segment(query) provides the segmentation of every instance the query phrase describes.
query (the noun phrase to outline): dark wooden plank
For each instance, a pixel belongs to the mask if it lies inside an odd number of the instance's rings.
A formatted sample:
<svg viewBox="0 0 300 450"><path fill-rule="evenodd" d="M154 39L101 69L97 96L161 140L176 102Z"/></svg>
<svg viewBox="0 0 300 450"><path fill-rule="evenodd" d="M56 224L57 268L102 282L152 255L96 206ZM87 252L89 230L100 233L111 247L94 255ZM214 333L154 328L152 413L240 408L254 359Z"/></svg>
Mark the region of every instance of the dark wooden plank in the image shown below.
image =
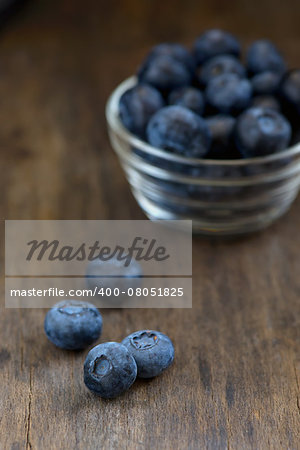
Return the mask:
<svg viewBox="0 0 300 450"><path fill-rule="evenodd" d="M0 350L1 449L123 448L208 449L295 449L299 448L300 345L299 308L300 279L299 238L300 203L298 199L287 216L265 232L238 241L216 242L195 238L193 256L194 277L193 310L103 310L104 324L103 340L119 340L133 330L147 327L164 331L175 341L176 357L173 367L159 378L146 382L138 381L130 391L119 399L104 402L90 394L83 385L82 368L85 352L71 353L57 350L48 343L43 333L44 310L5 310L3 300L0 318L1 341ZM255 37L266 36L272 38L286 50L291 65L297 64L300 41L299 24L300 6L297 1L264 0L248 2L236 0L228 4L218 0L202 3L195 1L142 2L137 0L85 2L63 0L33 2L3 31L0 42L0 136L1 186L0 207L2 219L138 219L144 217L131 195L128 185L108 142L104 117L105 100L116 84L132 72L149 46L161 40L179 40L188 43L206 27L221 26L238 33L248 42Z"/></svg>

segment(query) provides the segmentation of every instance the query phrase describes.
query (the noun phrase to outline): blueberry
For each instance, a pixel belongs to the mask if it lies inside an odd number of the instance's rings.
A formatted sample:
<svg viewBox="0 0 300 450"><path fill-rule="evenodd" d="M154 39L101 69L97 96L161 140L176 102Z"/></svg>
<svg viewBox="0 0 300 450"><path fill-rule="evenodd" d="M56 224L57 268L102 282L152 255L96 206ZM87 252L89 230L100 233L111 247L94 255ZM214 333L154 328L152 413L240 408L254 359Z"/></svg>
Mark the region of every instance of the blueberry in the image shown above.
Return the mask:
<svg viewBox="0 0 300 450"><path fill-rule="evenodd" d="M104 398L113 398L119 396L131 387L135 380L137 375L137 366L134 359L125 346L115 342L106 342L91 349L86 358L84 365L84 381L86 385L91 391Z"/></svg>
<svg viewBox="0 0 300 450"><path fill-rule="evenodd" d="M77 350L85 348L94 342L100 337L102 329L102 317L97 308L92 304L86 302L71 300L67 300L56 304L47 313L45 318L44 325L45 332L49 340L58 347L70 350Z"/></svg>
<svg viewBox="0 0 300 450"><path fill-rule="evenodd" d="M263 72L267 71L271 71L276 72L282 74L285 70L286 67L285 62L282 56L274 44L268 40L256 40L249 48L246 56L247 66L249 72L254 74Z"/></svg>
<svg viewBox="0 0 300 450"><path fill-rule="evenodd" d="M294 69L287 73L283 78L280 88L280 95L282 100L283 106L284 111L291 120L296 123L299 128L300 104L300 69Z"/></svg>
<svg viewBox="0 0 300 450"><path fill-rule="evenodd" d="M258 107L262 108L273 109L279 112L281 108L280 103L274 96L268 95L259 95L253 97L251 103L251 107Z"/></svg>
<svg viewBox="0 0 300 450"><path fill-rule="evenodd" d="M172 105L177 105L182 106L189 109L198 115L202 115L204 111L204 98L202 92L198 89L191 87L180 88L175 90L171 92L168 98L168 103Z"/></svg>
<svg viewBox="0 0 300 450"><path fill-rule="evenodd" d="M240 115L237 121L235 131L235 137L237 146L242 154L246 157L254 157L263 156L284 150L288 147L291 137L291 127L288 121L278 112L270 109L258 108L250 108Z"/></svg>
<svg viewBox="0 0 300 450"><path fill-rule="evenodd" d="M128 90L121 96L119 105L120 117L125 127L131 132L139 137L144 138L147 124L152 115L157 111L164 106L164 101L159 91L148 85L140 84Z"/></svg>
<svg viewBox="0 0 300 450"><path fill-rule="evenodd" d="M184 156L197 158L203 156L209 149L211 141L210 133L207 125L204 119L186 108L179 106L168 106L160 110L151 118L147 128L147 135L149 143L156 147Z"/></svg>
<svg viewBox="0 0 300 450"><path fill-rule="evenodd" d="M246 79L241 78L235 74L227 73L214 78L208 83L205 93L207 102L210 107L218 112L225 114L233 114L233 116L249 106L252 94L252 90L250 82Z"/></svg>
<svg viewBox="0 0 300 450"><path fill-rule="evenodd" d="M214 202L222 202L231 190L231 188L229 192L229 187L220 186L216 186L209 180L221 180L233 178L240 175L238 174L232 173L232 167L228 167L228 171L225 166L219 165L209 165L202 168L194 167L190 175L194 178L206 178L207 180L206 185L194 184L189 184L187 187L188 196L195 199L207 202L207 201ZM205 214L204 209L201 213Z"/></svg>
<svg viewBox="0 0 300 450"><path fill-rule="evenodd" d="M121 302L129 297L125 294L121 292L127 292L128 288L135 288L141 285L142 269L141 264L134 259L130 261L129 266L125 267L123 261L118 260L115 256L106 261L98 259L89 262L87 269L86 278L87 284L89 289L93 290L97 289L98 295L95 296L101 300L116 302ZM120 291L114 296L114 290L116 288ZM108 287L111 295L106 294Z"/></svg>
<svg viewBox="0 0 300 450"><path fill-rule="evenodd" d="M134 259L131 259L128 265L125 266L125 260L120 260L114 255L107 260L103 260L98 258L93 260L89 262L87 271L87 275L88 279L93 279L93 277L114 277L133 278L142 276L142 269L140 263Z"/></svg>
<svg viewBox="0 0 300 450"><path fill-rule="evenodd" d="M196 60L197 64L202 64L208 59L218 55L225 54L231 54L235 56L239 57L241 50L240 44L238 40L231 34L225 31L217 29L212 29L205 32L200 36L197 39L194 44L194 53Z"/></svg>
<svg viewBox="0 0 300 450"><path fill-rule="evenodd" d="M168 336L160 332L151 330L142 330L131 334L124 339L122 343L128 350L136 361L137 367L137 375L141 378L151 378L161 374L164 370L170 366L174 359L174 348L172 342Z"/></svg>
<svg viewBox="0 0 300 450"><path fill-rule="evenodd" d="M270 95L275 94L278 90L280 83L281 79L281 75L275 72L269 71L265 71L267 72L262 72L255 75L251 80L252 87L253 91L253 94L258 95Z"/></svg>
<svg viewBox="0 0 300 450"><path fill-rule="evenodd" d="M217 76L221 75L225 73L234 73L243 79L246 75L246 70L236 57L229 55L219 55L209 60L199 68L197 72L197 76L200 84L205 85L212 79Z"/></svg>
<svg viewBox="0 0 300 450"><path fill-rule="evenodd" d="M162 43L152 48L148 55L146 59L148 60L154 57L159 56L166 56L170 57L179 62L183 64L193 73L195 69L195 61L192 54L182 45L177 43Z"/></svg>
<svg viewBox="0 0 300 450"><path fill-rule="evenodd" d="M169 56L156 56L145 61L139 69L138 76L140 82L150 84L159 90L164 94L166 94L172 90L181 87L189 85L192 79L192 75L186 65L179 61Z"/></svg>
<svg viewBox="0 0 300 450"><path fill-rule="evenodd" d="M179 162L172 161L165 158L158 157L147 153L142 151L139 149L133 149L135 155L142 159L147 163L151 165L170 172L174 172L182 174L185 174L187 171L187 166ZM155 182L157 182L157 179L154 175ZM147 178L151 177L149 174Z"/></svg>
<svg viewBox="0 0 300 450"><path fill-rule="evenodd" d="M236 120L236 119L231 116L225 115L219 115L210 117L206 119L209 128L212 136L212 144L210 150L206 156L206 158L211 159L237 159L241 157L233 142L233 132Z"/></svg>

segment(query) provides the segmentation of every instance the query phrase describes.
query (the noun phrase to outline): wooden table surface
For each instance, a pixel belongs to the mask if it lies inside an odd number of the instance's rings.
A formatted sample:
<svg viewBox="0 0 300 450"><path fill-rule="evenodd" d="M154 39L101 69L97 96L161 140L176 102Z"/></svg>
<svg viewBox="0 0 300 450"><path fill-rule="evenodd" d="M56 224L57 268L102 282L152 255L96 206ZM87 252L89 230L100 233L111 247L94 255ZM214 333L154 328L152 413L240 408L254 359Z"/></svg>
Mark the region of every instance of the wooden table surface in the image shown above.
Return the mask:
<svg viewBox="0 0 300 450"><path fill-rule="evenodd" d="M119 340L128 332L143 328L158 329L170 335L175 344L176 358L173 366L160 377L147 382L138 381L128 393L112 401L104 401L90 394L83 384L82 369L85 352L73 353L58 350L47 341L43 331L44 310L6 310L3 299L0 317L0 449L256 449L300 449L300 387L300 275L300 201L299 197L287 215L267 231L240 240L224 242L195 238L193 245L193 308L188 310L103 310L104 328L102 340ZM1 186L0 207L2 219L144 219L143 214L136 203L108 141L104 116L105 101L112 90L120 81L131 74L149 47L162 40L178 40L188 44L204 29L219 26L239 34L247 45L254 38L266 36L275 40L285 52L291 65L300 65L300 4L298 0L243 0L221 1L128 0L120 1L41 0L27 3L26 8L3 29L0 38L0 136Z"/></svg>

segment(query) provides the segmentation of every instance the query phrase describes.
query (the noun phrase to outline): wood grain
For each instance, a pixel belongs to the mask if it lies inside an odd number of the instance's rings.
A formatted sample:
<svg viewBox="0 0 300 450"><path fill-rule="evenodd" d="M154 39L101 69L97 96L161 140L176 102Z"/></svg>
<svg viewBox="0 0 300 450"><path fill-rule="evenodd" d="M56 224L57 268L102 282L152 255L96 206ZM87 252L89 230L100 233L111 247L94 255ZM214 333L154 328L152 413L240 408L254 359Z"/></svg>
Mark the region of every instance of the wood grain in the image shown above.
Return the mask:
<svg viewBox="0 0 300 450"><path fill-rule="evenodd" d="M56 350L43 335L43 310L5 310L3 299L0 317L0 408L0 448L5 449L268 449L299 449L300 389L300 277L299 238L300 204L299 198L288 214L270 229L247 238L228 242L194 239L193 256L193 310L103 310L104 326L103 340L120 340L128 333L141 328L154 328L167 333L174 341L176 352L175 364L160 377L147 382L138 381L128 393L112 401L104 401L87 392L82 379L82 368L85 352L74 353ZM43 0L29 3L4 30L0 38L0 142L1 184L0 209L2 219L139 219L144 217L132 196L127 183L108 142L104 117L105 102L112 89L133 71L148 48L161 40L179 40L188 44L204 29L214 26L224 27L241 35L246 43L257 37L266 36L275 40L286 52L291 65L299 64L300 33L299 28L300 4L296 0L222 1L149 1L133 0L115 1Z"/></svg>

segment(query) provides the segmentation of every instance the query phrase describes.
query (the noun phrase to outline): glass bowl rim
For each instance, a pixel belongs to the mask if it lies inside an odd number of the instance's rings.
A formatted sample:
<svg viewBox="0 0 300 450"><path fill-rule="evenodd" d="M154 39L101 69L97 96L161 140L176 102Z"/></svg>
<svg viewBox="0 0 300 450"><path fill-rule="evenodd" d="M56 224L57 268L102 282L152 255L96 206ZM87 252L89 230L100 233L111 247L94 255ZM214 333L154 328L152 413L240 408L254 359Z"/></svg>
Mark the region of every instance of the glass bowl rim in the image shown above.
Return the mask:
<svg viewBox="0 0 300 450"><path fill-rule="evenodd" d="M109 125L119 136L130 144L130 145L139 149L150 155L156 156L162 159L189 165L197 166L201 165L206 166L237 166L235 167L250 165L263 164L294 156L300 153L300 142L280 152L261 157L228 160L214 159L191 158L180 156L152 146L146 142L140 139L127 130L122 123L119 116L119 104L120 98L124 92L133 87L137 84L137 76L131 76L119 84L113 91L107 100L105 112L107 121Z"/></svg>

